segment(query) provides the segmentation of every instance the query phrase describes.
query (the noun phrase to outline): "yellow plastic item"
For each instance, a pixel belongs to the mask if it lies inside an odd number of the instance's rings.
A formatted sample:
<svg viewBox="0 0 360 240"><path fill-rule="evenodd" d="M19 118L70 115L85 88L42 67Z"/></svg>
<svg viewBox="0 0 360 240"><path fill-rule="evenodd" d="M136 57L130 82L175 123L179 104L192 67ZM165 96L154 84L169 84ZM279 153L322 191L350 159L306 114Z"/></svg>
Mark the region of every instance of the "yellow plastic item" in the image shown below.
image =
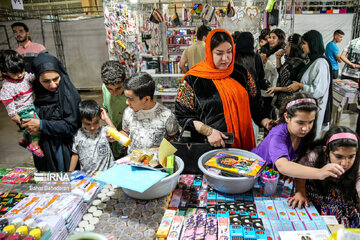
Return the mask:
<svg viewBox="0 0 360 240"><path fill-rule="evenodd" d="M23 238L27 236L28 234L28 227L26 226L20 226L20 227L16 229L16 233L20 235L21 238Z"/></svg>
<svg viewBox="0 0 360 240"><path fill-rule="evenodd" d="M340 229L343 230L348 231L358 234L360 234L360 229L350 228L346 228L348 229ZM328 239L326 240L338 240L337 235L340 230L338 232L332 233Z"/></svg>
<svg viewBox="0 0 360 240"><path fill-rule="evenodd" d="M15 226L13 225L9 225L5 227L4 226L3 232L8 236L9 236L15 233Z"/></svg>
<svg viewBox="0 0 360 240"><path fill-rule="evenodd" d="M126 147L128 147L130 145L131 141L131 139L120 133L120 132L113 128L109 128L107 131L107 133L111 136L116 140Z"/></svg>
<svg viewBox="0 0 360 240"><path fill-rule="evenodd" d="M39 229L32 229L34 230L30 231L29 236L33 238L35 240L39 240L41 237L41 230Z"/></svg>

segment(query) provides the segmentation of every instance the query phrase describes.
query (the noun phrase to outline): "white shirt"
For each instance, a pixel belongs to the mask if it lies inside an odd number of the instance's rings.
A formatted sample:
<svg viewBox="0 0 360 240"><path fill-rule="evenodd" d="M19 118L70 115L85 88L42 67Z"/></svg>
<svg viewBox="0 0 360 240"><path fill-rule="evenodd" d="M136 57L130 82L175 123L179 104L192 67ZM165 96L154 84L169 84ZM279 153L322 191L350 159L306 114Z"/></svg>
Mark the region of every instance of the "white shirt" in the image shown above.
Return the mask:
<svg viewBox="0 0 360 240"><path fill-rule="evenodd" d="M135 112L129 107L126 108L124 112L122 123L123 130L130 133L129 138L131 139L131 143L128 149L128 153L130 153L136 149L148 149L150 148L159 147L161 142L163 138L167 138L176 134L178 130L178 124L174 114L171 112L172 111L161 104L157 103L152 109L146 110L140 110Z"/></svg>

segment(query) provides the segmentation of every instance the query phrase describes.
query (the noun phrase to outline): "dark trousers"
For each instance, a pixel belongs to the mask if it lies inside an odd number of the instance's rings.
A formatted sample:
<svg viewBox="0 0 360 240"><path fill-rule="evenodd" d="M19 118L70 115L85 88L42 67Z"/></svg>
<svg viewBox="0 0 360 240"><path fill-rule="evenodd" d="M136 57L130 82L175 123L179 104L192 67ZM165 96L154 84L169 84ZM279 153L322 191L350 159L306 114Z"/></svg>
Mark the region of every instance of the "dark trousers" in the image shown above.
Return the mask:
<svg viewBox="0 0 360 240"><path fill-rule="evenodd" d="M338 77L338 70L332 70L332 77L333 79L337 79Z"/></svg>

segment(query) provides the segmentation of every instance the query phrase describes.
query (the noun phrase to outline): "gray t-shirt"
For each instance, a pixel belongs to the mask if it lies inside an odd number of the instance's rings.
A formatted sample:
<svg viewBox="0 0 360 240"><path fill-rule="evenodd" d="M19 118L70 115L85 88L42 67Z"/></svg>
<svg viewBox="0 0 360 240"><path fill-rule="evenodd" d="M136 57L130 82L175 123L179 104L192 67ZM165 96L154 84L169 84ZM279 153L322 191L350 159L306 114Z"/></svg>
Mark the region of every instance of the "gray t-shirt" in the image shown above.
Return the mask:
<svg viewBox="0 0 360 240"><path fill-rule="evenodd" d="M130 107L126 108L124 112L122 126L124 131L129 132L130 134L131 143L128 149L128 153L130 153L136 149L147 149L152 148L159 147L161 142L163 138L167 138L176 134L178 130L178 124L174 114L171 112L172 111L161 104L157 103L152 109L146 110L141 110L134 112Z"/></svg>
<svg viewBox="0 0 360 240"><path fill-rule="evenodd" d="M81 170L90 175L97 171L103 171L113 166L114 164L114 158L111 150L110 145L106 137L106 132L109 126L101 126L97 131L92 133L88 131L83 128L80 128L74 137L74 141L72 149L72 152L79 155L79 159Z"/></svg>

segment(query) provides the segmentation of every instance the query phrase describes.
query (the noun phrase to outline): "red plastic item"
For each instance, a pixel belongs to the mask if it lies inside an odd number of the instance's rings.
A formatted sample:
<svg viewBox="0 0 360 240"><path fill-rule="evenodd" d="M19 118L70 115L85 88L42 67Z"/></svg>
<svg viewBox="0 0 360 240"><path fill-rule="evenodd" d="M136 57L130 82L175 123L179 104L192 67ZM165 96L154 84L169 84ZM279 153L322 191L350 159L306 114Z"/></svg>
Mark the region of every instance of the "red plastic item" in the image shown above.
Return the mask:
<svg viewBox="0 0 360 240"><path fill-rule="evenodd" d="M7 238L7 240L20 240L20 236L16 234L14 235L12 235Z"/></svg>

